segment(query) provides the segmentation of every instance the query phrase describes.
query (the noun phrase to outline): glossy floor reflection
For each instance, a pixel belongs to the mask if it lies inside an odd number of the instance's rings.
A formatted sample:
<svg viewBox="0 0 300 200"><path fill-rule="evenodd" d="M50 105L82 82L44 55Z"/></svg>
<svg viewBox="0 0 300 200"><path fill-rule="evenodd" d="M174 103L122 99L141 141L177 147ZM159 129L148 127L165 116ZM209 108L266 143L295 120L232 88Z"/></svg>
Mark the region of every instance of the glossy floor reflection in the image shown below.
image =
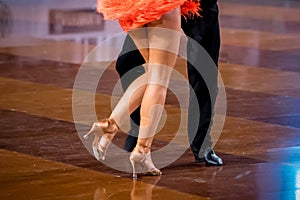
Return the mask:
<svg viewBox="0 0 300 200"><path fill-rule="evenodd" d="M277 0L253 1L222 0L219 4L222 43L220 61L220 72L226 89L227 111L224 127L215 147L217 154L221 156L224 162L223 167L207 167L203 164L194 163L193 156L188 149L173 163L162 169L164 176L158 177L139 176L138 180L132 180L131 174L111 168L98 161L88 152L80 138L74 122L72 103L73 88L77 73L83 61L96 45L116 34L120 33L121 29L116 22L106 22L93 12L95 2L88 0L44 1L30 0L25 3L15 0L2 0L0 3L1 17L6 17L8 23L1 23L0 54L0 180L0 199L132 199L217 199L300 200L300 68L299 64L300 52L300 1ZM97 74L104 66L108 66L96 89L95 108L80 102L84 109L96 109L99 119L107 115L110 111L111 98L120 94L114 89L119 77L114 69L114 63L108 63L104 59L96 63L88 62L94 69L86 73ZM180 118L178 101L173 93L169 91L166 109L168 116L163 131L155 138L153 150L157 150L167 145L174 137ZM122 132L112 141L122 149L126 135ZM175 68L186 78L184 63L179 59ZM123 41L117 39L108 44L116 49L121 47ZM87 131L91 122L87 120L79 127ZM176 78L172 83L181 89L182 81ZM123 166L130 169L129 162L125 156ZM106 52L101 52L101 58L107 56ZM83 116L89 119L90 115L83 112ZM116 156L111 149L111 157ZM94 84L87 81L87 86ZM57 19L65 19L63 23Z"/></svg>

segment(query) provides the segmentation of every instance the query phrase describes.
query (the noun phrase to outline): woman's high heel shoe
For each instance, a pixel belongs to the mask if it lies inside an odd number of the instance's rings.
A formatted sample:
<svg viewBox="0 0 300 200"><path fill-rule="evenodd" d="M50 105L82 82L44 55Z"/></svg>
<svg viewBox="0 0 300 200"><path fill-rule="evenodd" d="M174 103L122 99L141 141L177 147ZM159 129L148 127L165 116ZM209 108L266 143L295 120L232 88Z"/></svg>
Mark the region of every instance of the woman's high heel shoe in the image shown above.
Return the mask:
<svg viewBox="0 0 300 200"><path fill-rule="evenodd" d="M83 138L86 139L88 138L90 134L94 133L95 135L92 145L93 154L97 160L105 160L106 150L107 152L108 147L111 142L105 135L106 134L116 134L119 129L114 119L105 119L103 120L98 121L100 122L95 122L89 132L84 135ZM100 140L100 138L101 134L102 136ZM102 131L102 135L101 133Z"/></svg>
<svg viewBox="0 0 300 200"><path fill-rule="evenodd" d="M136 166L139 165L142 167L144 176L145 175L152 176L157 176L162 175L162 172L154 166L153 162L152 161L150 152L146 153L138 152L132 152L130 156L130 160L133 170L133 178L137 179L137 175Z"/></svg>

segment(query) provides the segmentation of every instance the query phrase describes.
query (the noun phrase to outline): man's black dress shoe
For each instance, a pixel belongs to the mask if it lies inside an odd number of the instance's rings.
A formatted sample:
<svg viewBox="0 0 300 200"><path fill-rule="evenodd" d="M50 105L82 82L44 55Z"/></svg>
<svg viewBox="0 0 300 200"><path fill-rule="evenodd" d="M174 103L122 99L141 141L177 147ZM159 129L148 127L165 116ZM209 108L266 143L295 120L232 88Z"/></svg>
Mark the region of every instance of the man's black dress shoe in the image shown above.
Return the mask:
<svg viewBox="0 0 300 200"><path fill-rule="evenodd" d="M197 155L195 155L195 160L197 163L204 162L208 166L222 166L223 164L223 163L222 159L218 156L216 154L213 149L209 149L205 152L204 157L201 158Z"/></svg>

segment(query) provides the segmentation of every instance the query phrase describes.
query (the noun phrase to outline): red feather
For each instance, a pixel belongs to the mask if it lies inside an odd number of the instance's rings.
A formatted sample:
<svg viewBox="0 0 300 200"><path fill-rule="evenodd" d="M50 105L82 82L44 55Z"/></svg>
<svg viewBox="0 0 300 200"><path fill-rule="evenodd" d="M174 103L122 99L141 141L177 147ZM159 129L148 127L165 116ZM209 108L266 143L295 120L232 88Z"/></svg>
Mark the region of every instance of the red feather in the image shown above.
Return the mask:
<svg viewBox="0 0 300 200"><path fill-rule="evenodd" d="M191 18L195 16L195 15L197 16L201 16L200 13L200 12L202 9L200 7L200 3L199 1L187 0L189 1L185 1L183 5L181 7L181 13L187 20L187 18Z"/></svg>

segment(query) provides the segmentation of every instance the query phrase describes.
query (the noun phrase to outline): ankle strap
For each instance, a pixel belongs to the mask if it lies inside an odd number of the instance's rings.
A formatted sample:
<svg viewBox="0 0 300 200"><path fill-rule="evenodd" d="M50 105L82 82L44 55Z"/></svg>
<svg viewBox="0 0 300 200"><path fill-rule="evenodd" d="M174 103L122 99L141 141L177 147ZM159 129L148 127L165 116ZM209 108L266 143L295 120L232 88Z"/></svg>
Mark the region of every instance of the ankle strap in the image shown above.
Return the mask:
<svg viewBox="0 0 300 200"><path fill-rule="evenodd" d="M111 125L115 125L118 130L119 128L119 127L116 122L113 118L111 118L107 119L107 120L109 127Z"/></svg>
<svg viewBox="0 0 300 200"><path fill-rule="evenodd" d="M151 147L150 146L146 146L146 145L138 142L137 145L138 146L142 147L142 149L143 147L145 151L150 150L151 150Z"/></svg>

